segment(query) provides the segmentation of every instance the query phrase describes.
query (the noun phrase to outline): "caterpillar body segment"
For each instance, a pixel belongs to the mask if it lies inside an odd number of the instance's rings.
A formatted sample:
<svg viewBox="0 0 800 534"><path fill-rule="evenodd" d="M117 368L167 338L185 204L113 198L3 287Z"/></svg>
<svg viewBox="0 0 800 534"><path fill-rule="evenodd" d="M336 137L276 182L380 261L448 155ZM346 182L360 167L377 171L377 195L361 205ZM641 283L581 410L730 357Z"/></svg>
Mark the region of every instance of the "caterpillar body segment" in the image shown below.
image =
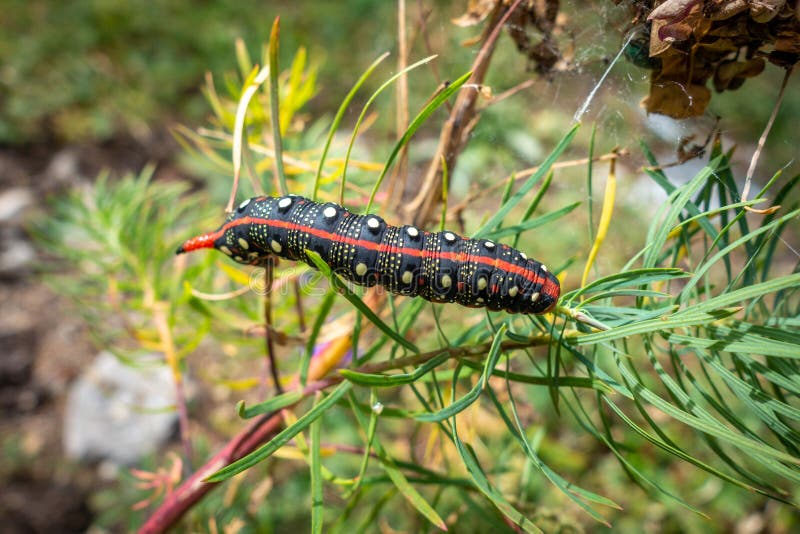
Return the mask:
<svg viewBox="0 0 800 534"><path fill-rule="evenodd" d="M450 231L428 232L409 225L394 227L376 215L357 215L334 203L319 203L299 196L291 195L282 197L257 197L243 201L217 231L190 239L178 248L178 254L204 248L215 248L240 263L260 264L270 255L312 264L306 256L306 250L313 250L340 276L362 286L382 285L395 294L421 297L432 302L454 302L471 307L483 307L515 313L538 314L552 310L558 299L561 290L557 278L542 264L511 247L488 240L465 238Z"/></svg>

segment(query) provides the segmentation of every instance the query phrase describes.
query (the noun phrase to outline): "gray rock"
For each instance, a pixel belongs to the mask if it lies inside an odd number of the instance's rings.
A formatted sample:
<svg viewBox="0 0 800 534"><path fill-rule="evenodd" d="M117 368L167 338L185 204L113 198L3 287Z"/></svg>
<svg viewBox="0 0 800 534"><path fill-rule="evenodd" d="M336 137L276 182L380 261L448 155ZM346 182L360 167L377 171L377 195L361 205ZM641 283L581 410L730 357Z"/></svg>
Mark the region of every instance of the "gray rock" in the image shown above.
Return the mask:
<svg viewBox="0 0 800 534"><path fill-rule="evenodd" d="M36 258L36 251L22 236L16 235L6 237L6 232L0 232L0 278L20 278L28 274L28 270L31 264ZM12 234L17 234L17 232L12 232Z"/></svg>
<svg viewBox="0 0 800 534"><path fill-rule="evenodd" d="M17 222L24 210L33 204L34 200L34 194L27 188L21 187L17 187L3 191L0 195L0 223L7 224Z"/></svg>
<svg viewBox="0 0 800 534"><path fill-rule="evenodd" d="M177 421L177 415L173 407L175 403L174 389L169 368L154 364L162 359L157 354L152 358L153 366L137 367L126 365L109 352L101 352L92 364L70 388L67 400L63 433L63 443L67 457L80 460L107 460L120 464L131 465L143 456L154 451L172 435Z"/></svg>

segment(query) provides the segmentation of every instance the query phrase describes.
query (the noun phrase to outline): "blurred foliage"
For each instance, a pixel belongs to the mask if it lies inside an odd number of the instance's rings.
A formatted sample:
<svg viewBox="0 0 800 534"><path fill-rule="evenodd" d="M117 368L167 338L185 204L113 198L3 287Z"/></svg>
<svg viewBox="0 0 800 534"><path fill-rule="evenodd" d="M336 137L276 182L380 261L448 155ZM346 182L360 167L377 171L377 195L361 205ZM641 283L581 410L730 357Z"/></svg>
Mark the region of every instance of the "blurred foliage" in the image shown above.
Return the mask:
<svg viewBox="0 0 800 534"><path fill-rule="evenodd" d="M169 182L150 183L152 168L147 168L138 176L131 175L113 181L106 175L99 177L92 185L60 197L52 205L52 216L41 220L34 229L43 248L56 257L67 262L72 269L64 271L52 265L48 266L47 279L62 293L83 304L80 308L101 344L135 365L137 354L154 350L173 357L169 363L175 373L180 373L181 358L195 350L209 323L186 307L182 280L208 279L202 266L194 266L184 273L173 260L177 232L191 223L201 212L202 200L197 196L187 196L188 187L185 183Z"/></svg>
<svg viewBox="0 0 800 534"><path fill-rule="evenodd" d="M363 20L391 17L392 3L351 0L344 10L340 5L301 0L278 6L255 0L198 3L190 0L157 0L143 4L103 0L55 2L44 0L5 0L0 25L0 143L21 143L46 140L67 141L104 140L119 134L142 136L155 124L186 117L197 118L206 112L197 89L206 71L218 72L229 67L231 47L236 37L254 45L266 38L273 17L280 13L286 21L292 21L292 32L283 39L285 49L296 49L299 42L310 42L333 57L349 56L354 50L341 36L370 43L369 50L393 47L393 35L375 35L363 24ZM324 61L322 70L330 79L356 69L345 64ZM365 19L352 16L355 11Z"/></svg>

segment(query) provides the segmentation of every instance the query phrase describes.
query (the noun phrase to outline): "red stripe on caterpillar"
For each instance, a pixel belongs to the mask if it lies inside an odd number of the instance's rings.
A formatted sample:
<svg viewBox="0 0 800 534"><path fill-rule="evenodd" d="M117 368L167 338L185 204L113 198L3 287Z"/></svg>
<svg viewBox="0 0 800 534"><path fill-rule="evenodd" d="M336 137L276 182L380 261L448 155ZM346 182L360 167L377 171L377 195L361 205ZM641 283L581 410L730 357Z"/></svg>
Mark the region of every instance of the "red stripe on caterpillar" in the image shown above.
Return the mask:
<svg viewBox="0 0 800 534"><path fill-rule="evenodd" d="M464 238L450 231L427 232L411 226L393 227L376 215L357 215L334 203L318 203L302 197L293 195L282 197L258 197L245 200L217 231L190 239L178 248L178 254L204 248L215 248L240 263L259 265L270 255L312 264L306 256L306 250L317 252L333 271L348 280L363 286L383 285L392 293L421 297L434 302L453 302L472 307L484 307L516 313L545 313L555 306L560 293L559 281L545 266L513 248L487 240Z"/></svg>

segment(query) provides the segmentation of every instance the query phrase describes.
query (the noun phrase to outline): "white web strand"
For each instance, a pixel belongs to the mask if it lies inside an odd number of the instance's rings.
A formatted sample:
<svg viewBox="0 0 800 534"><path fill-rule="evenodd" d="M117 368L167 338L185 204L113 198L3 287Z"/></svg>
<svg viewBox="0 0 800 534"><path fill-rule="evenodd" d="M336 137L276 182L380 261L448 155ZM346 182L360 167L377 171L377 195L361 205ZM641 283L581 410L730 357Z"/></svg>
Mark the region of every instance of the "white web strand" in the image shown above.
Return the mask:
<svg viewBox="0 0 800 534"><path fill-rule="evenodd" d="M593 88L581 106L574 115L574 119L576 122L580 122L583 116L587 111L598 90L603 83L614 66L622 55L628 45L636 34L635 32L631 32L627 39L623 44L620 49L603 74Z"/></svg>

